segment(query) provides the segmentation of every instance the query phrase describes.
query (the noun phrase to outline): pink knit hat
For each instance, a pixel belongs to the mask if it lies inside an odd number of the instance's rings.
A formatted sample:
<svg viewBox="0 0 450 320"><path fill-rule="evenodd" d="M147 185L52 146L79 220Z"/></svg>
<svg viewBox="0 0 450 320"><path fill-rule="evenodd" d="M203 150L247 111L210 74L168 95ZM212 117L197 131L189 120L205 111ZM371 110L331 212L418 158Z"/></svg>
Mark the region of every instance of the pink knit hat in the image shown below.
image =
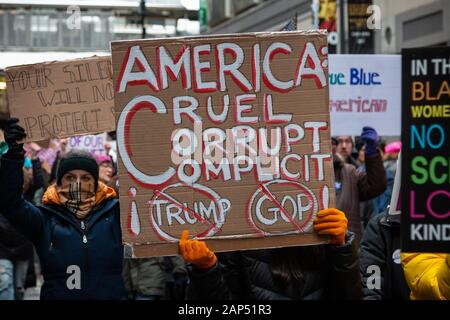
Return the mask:
<svg viewBox="0 0 450 320"><path fill-rule="evenodd" d="M385 146L385 153L389 154L394 153L396 153L400 152L401 148L401 141L395 141Z"/></svg>
<svg viewBox="0 0 450 320"><path fill-rule="evenodd" d="M95 156L95 158L97 162L98 166L99 165L105 162L111 162L112 164L112 160L110 156L101 154L99 154Z"/></svg>

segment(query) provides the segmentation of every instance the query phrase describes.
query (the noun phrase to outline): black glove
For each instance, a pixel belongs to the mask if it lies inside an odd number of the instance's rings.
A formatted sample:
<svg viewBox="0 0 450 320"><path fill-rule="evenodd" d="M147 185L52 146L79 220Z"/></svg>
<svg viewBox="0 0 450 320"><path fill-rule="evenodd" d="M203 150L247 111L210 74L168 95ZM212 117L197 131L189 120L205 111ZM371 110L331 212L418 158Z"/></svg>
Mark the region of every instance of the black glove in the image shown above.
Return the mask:
<svg viewBox="0 0 450 320"><path fill-rule="evenodd" d="M24 160L24 155L25 153L23 147L23 143L19 143L17 142L23 140L26 136L25 130L18 124L19 120L16 118L10 118L7 122L4 132L5 140L8 145L8 150L3 156L4 158L12 160Z"/></svg>

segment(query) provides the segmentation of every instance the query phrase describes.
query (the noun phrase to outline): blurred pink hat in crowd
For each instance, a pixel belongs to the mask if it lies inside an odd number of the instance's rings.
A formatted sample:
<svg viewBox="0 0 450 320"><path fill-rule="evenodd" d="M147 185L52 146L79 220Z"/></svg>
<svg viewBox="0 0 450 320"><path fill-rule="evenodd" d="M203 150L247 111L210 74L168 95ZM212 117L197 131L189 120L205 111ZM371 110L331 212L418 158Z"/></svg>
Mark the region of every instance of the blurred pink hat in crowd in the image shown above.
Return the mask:
<svg viewBox="0 0 450 320"><path fill-rule="evenodd" d="M394 141L385 146L385 153L389 154L394 153L399 153L401 149L401 141Z"/></svg>
<svg viewBox="0 0 450 320"><path fill-rule="evenodd" d="M99 155L95 155L95 159L96 159L98 165L99 165L105 162L112 162L112 160L110 156L102 154L97 154Z"/></svg>

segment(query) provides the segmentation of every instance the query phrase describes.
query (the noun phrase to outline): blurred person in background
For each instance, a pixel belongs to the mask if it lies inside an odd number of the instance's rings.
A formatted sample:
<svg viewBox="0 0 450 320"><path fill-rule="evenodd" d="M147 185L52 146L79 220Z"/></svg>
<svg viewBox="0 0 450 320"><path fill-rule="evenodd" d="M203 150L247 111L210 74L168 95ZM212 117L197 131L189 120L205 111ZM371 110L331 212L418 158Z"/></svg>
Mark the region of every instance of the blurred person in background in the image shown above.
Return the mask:
<svg viewBox="0 0 450 320"><path fill-rule="evenodd" d="M394 141L385 146L384 150L383 163L385 169L387 182L387 187L384 193L377 197L373 200L374 206L373 210L374 214L378 214L384 211L389 205L392 194L393 186L396 173L397 169L397 160L399 156L401 149L401 141Z"/></svg>
<svg viewBox="0 0 450 320"><path fill-rule="evenodd" d="M0 212L0 300L22 300L25 290L25 283L29 263L33 257L33 247L29 240L24 236L15 228L11 224Z"/></svg>
<svg viewBox="0 0 450 320"><path fill-rule="evenodd" d="M356 152L356 159L357 171L364 174L366 172L365 161L365 142L361 139L357 139L355 144ZM360 214L361 222L363 226L363 230L365 230L367 224L371 218L373 213L374 208L373 199L368 200L360 202Z"/></svg>
<svg viewBox="0 0 450 320"><path fill-rule="evenodd" d="M369 200L383 193L386 188L386 184L385 173L382 160L381 153L378 149L378 135L375 129L368 127L364 127L362 131L361 138L365 145L364 150L364 155L366 172L359 172L355 166L345 162L343 156L339 153L341 142L339 142L339 137L333 140L337 145L333 154L333 161L335 180L335 186L336 198L335 202L336 208L346 213L349 224L348 229L356 234L356 241L359 245L363 232L363 225L360 210L360 201L364 201ZM349 152L352 149L345 149Z"/></svg>
<svg viewBox="0 0 450 320"><path fill-rule="evenodd" d="M125 286L128 292L128 298L132 300L183 300L188 280L187 275L187 270L184 261L178 256L172 256L168 257L157 257L133 259L130 258L124 259L123 275Z"/></svg>
<svg viewBox="0 0 450 320"><path fill-rule="evenodd" d="M100 181L107 185L109 184L113 176L114 171L114 167L113 162L110 156L100 154L95 156L97 163L99 167L99 181Z"/></svg>
<svg viewBox="0 0 450 320"><path fill-rule="evenodd" d="M125 287L128 293L128 299L133 300L162 300L165 294L165 276L163 266L163 258L159 257L155 257L151 258L128 258L124 259L124 264L122 274L124 281Z"/></svg>
<svg viewBox="0 0 450 320"><path fill-rule="evenodd" d="M68 138L64 138L59 140L58 151L57 150L56 158L52 165L49 180L49 184L53 184L56 180L56 175L58 166L61 159L66 153L67 151L67 145L69 140Z"/></svg>
<svg viewBox="0 0 450 320"><path fill-rule="evenodd" d="M363 140L359 139L356 143L355 148L356 148L356 152L357 158L356 156L355 162L358 169L362 168L360 167L365 167L365 144Z"/></svg>
<svg viewBox="0 0 450 320"><path fill-rule="evenodd" d="M381 196L364 201L360 201L360 214L361 220L363 227L364 231L366 227L373 215L379 213L374 200ZM366 172L365 157L365 152L366 144L364 140L360 138L358 138L355 145L357 152L356 165L357 163L357 171L364 174ZM378 137L378 147L377 149L380 153L383 160L384 158L384 152L385 142Z"/></svg>
<svg viewBox="0 0 450 320"><path fill-rule="evenodd" d="M354 142L352 137L350 136L336 136L335 138L337 142L337 144L336 153L339 154L345 163L350 164L356 167L357 167L357 165L356 161L352 155L354 147Z"/></svg>
<svg viewBox="0 0 450 320"><path fill-rule="evenodd" d="M116 133L115 131L111 131L107 133L106 138L106 142L104 145L105 150L107 155L110 156L113 161L114 164L118 163L117 162L117 150Z"/></svg>
<svg viewBox="0 0 450 320"><path fill-rule="evenodd" d="M97 162L99 166L99 180L116 191L117 194L119 194L119 184L117 172L115 165L111 157L107 155L100 154L95 156Z"/></svg>
<svg viewBox="0 0 450 320"><path fill-rule="evenodd" d="M24 191L24 198L28 201L32 202L37 205L40 205L41 203L40 199L35 197L35 194L39 189L44 188L45 184L44 173L41 164L41 162L37 156L36 151L30 148L25 154L24 167L25 175Z"/></svg>
<svg viewBox="0 0 450 320"><path fill-rule="evenodd" d="M0 156L4 154L8 150L8 146L5 140L4 139L4 135L3 130L0 126Z"/></svg>

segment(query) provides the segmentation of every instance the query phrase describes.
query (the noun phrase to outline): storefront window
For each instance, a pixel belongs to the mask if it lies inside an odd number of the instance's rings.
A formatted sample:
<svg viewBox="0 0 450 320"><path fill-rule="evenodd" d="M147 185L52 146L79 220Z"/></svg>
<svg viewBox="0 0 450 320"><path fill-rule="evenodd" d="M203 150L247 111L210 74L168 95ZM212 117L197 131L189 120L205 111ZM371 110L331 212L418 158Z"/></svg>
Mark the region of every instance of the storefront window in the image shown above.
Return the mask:
<svg viewBox="0 0 450 320"><path fill-rule="evenodd" d="M29 24L28 17L25 11L13 10L8 12L7 24L8 32L9 32L8 37L8 45L15 47L23 47L29 45L28 41L29 37Z"/></svg>
<svg viewBox="0 0 450 320"><path fill-rule="evenodd" d="M0 47L6 46L5 39L5 30L4 25L6 20L5 19L6 12L4 10L0 10Z"/></svg>
<svg viewBox="0 0 450 320"><path fill-rule="evenodd" d="M31 31L32 43L33 47L58 47L58 17L57 13L34 13L31 17Z"/></svg>

